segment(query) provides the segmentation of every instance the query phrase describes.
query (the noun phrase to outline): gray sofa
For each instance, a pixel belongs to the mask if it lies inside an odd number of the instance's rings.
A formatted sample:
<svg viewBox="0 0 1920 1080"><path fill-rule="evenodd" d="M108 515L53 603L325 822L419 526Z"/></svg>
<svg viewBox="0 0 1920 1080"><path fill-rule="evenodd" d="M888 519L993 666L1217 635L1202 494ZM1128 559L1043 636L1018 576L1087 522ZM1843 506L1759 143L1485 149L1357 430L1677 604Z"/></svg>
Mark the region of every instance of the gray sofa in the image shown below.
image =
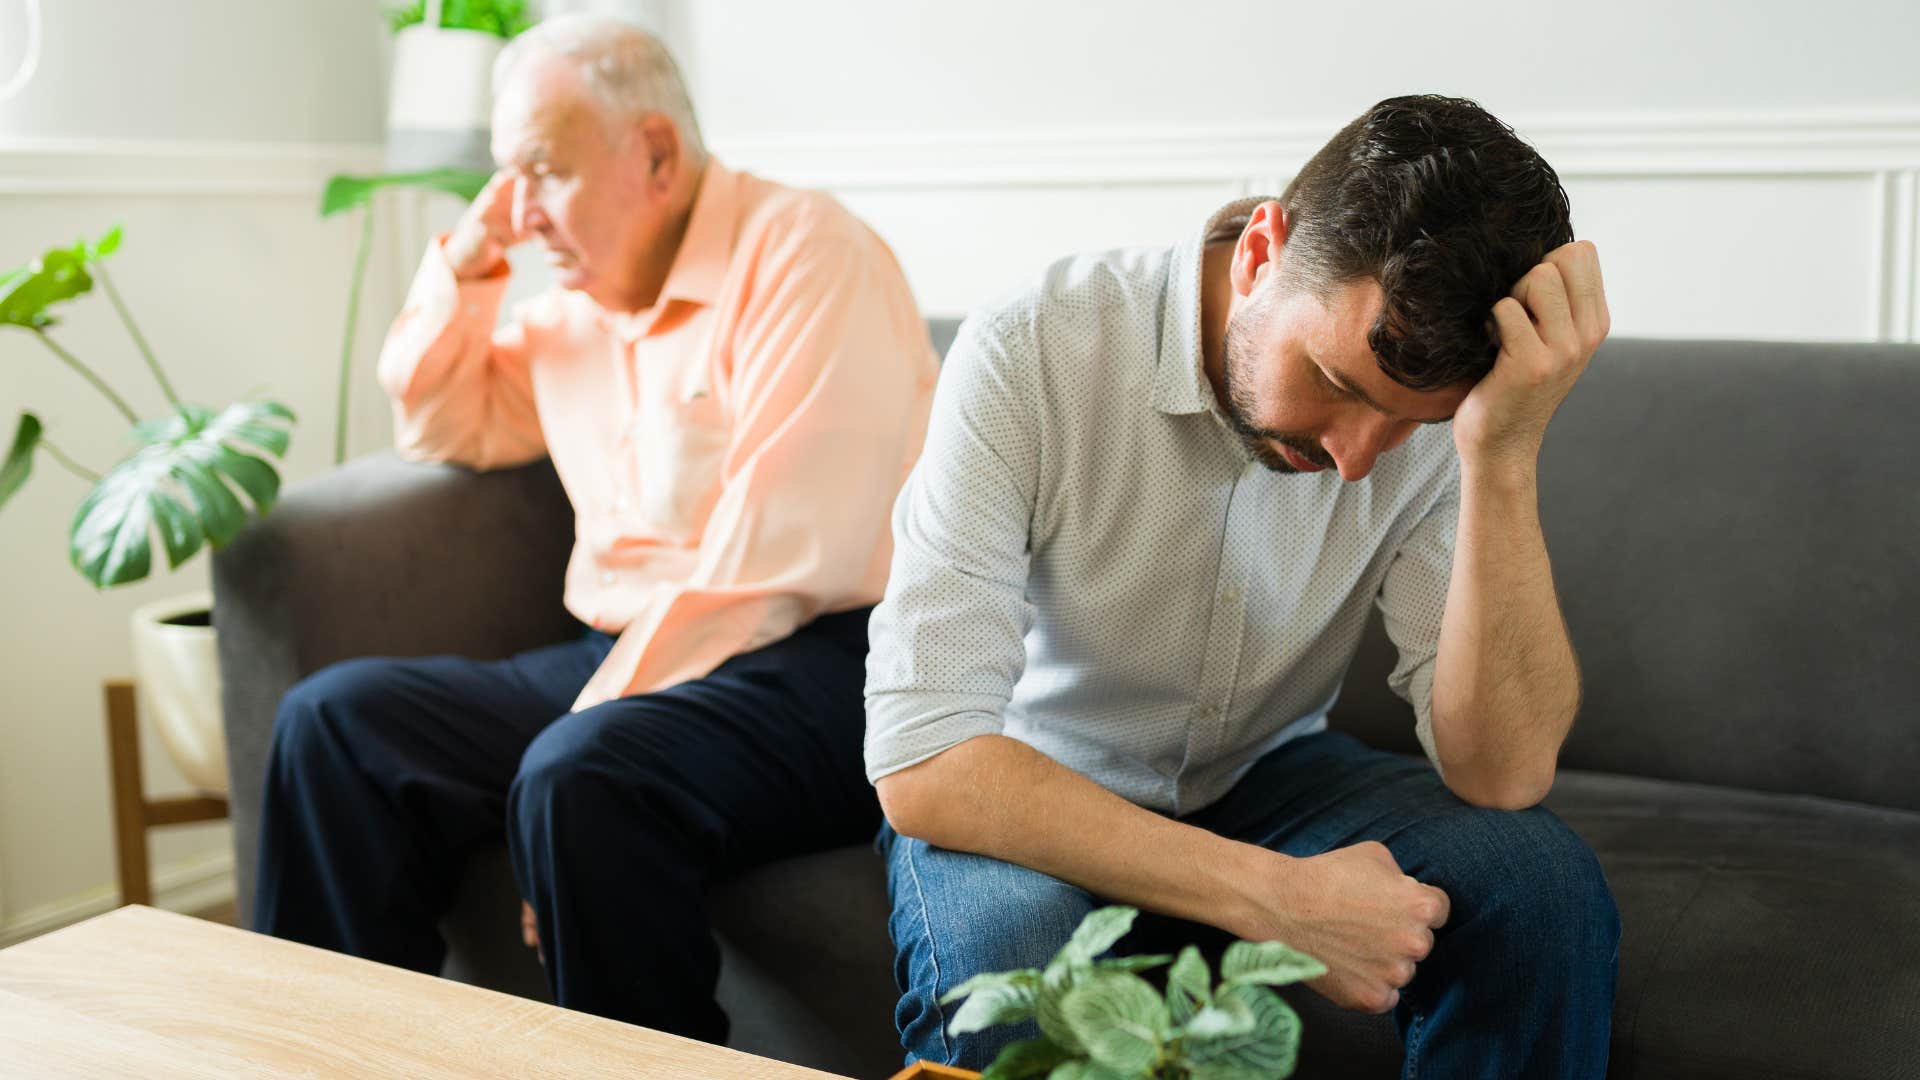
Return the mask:
<svg viewBox="0 0 1920 1080"><path fill-rule="evenodd" d="M1585 671L1586 699L1549 803L1598 851L1624 919L1612 1077L1912 1077L1920 1074L1920 646L1920 348L1615 340L1605 347L1555 423L1542 466L1542 508L1561 595ZM451 652L490 657L560 639L572 629L559 601L571 512L547 465L481 475L375 455L291 490L275 512L214 560L242 912L251 898L260 780L277 699L298 677L349 655ZM726 884L710 900L724 948L723 997L743 1049L860 1077L884 1077L899 1063L882 865L858 846L778 864ZM517 939L517 900L502 856L475 864L447 923L449 976L536 997L544 992L536 964ZM1399 1048L1388 1020L1338 1012L1304 991L1304 1076L1396 1076ZM1408 709L1384 689L1392 652L1376 622L1354 663L1334 724L1385 748L1415 753ZM943 348L953 326L935 324Z"/></svg>

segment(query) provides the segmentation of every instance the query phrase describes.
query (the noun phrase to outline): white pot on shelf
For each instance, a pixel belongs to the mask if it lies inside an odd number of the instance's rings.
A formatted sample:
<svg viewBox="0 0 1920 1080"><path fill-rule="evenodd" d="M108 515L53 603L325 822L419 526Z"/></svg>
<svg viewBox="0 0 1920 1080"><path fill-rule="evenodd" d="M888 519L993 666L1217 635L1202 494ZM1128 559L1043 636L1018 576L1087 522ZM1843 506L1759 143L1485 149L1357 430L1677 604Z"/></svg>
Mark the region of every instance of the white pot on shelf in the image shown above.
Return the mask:
<svg viewBox="0 0 1920 1080"><path fill-rule="evenodd" d="M205 591L144 605L131 616L135 676L143 716L150 722L183 777L201 793L225 796L228 786L215 629L211 623L212 595Z"/></svg>
<svg viewBox="0 0 1920 1080"><path fill-rule="evenodd" d="M483 31L438 28L424 23L406 27L395 36L388 120L387 168L395 173L449 167L488 171L493 168L489 144L492 67L505 43L500 37Z"/></svg>

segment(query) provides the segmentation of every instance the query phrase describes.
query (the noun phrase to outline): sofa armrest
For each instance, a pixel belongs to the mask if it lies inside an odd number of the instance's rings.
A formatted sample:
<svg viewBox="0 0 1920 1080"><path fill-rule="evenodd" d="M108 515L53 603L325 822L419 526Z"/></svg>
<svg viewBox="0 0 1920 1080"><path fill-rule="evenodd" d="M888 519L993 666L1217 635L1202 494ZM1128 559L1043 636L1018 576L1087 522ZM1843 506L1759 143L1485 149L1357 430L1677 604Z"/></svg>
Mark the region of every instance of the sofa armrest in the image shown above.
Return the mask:
<svg viewBox="0 0 1920 1080"><path fill-rule="evenodd" d="M563 577L574 534L571 506L549 462L483 474L452 466L411 463L390 452L364 457L289 490L275 510L214 556L213 575L239 906L243 920L250 916L261 782L280 697L299 679L331 663L354 656L458 654L490 659L563 639L579 629L561 606Z"/></svg>

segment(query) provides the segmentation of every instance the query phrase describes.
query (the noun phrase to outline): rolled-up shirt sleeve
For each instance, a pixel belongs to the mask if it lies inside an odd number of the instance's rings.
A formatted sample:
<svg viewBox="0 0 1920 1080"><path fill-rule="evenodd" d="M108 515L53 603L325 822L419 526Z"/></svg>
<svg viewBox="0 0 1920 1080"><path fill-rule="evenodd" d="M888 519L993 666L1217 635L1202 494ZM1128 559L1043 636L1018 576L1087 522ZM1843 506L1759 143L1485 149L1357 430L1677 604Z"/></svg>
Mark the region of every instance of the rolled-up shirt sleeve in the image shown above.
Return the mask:
<svg viewBox="0 0 1920 1080"><path fill-rule="evenodd" d="M1450 578L1459 504L1457 468L1415 526L1408 532L1393 556L1376 602L1388 634L1398 650L1398 661L1388 680L1390 689L1413 707L1418 741L1437 770L1440 766L1431 724L1431 700L1438 644Z"/></svg>
<svg viewBox="0 0 1920 1080"><path fill-rule="evenodd" d="M969 738L1003 731L1003 711L1025 667L1024 637L1034 618L1026 592L1040 463L1041 431L1032 391L1031 348L1008 347L1026 327L977 315L964 324L941 372L925 449L895 504L893 514L894 553L886 595L871 621L866 691L865 767L873 781L936 756Z"/></svg>
<svg viewBox="0 0 1920 1080"><path fill-rule="evenodd" d="M387 336L378 363L377 377L393 402L396 447L404 456L417 460L447 461L479 469L501 468L536 461L547 453L532 390L525 327L517 316L502 326L495 326L510 276L505 270L486 279L459 281L443 253L444 235L429 245L400 314Z"/></svg>

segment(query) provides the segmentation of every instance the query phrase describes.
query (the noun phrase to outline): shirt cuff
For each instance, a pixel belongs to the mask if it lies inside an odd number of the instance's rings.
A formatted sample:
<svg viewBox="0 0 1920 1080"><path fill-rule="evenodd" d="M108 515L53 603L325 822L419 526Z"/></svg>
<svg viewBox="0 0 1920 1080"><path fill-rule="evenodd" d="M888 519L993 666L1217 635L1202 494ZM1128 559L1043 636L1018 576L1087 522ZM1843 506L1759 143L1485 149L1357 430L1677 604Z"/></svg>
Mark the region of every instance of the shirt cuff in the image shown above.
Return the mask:
<svg viewBox="0 0 1920 1080"><path fill-rule="evenodd" d="M887 719L888 703L883 697L868 701L868 732L865 744L865 764L870 783L925 761L969 739L979 736L1001 734L1005 724L997 711L979 707L981 700L971 695L916 695L912 702L913 711L909 716ZM941 699L963 699L966 704Z"/></svg>

